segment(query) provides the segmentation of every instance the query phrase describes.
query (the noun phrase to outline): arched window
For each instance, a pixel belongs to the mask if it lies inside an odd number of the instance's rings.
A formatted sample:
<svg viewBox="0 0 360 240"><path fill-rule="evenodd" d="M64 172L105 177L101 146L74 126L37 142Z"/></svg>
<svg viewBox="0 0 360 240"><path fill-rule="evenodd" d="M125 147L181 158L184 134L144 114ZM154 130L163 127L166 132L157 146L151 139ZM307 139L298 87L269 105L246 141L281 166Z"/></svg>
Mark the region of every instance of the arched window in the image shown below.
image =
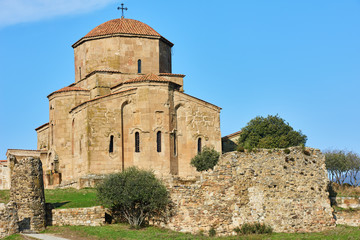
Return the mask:
<svg viewBox="0 0 360 240"><path fill-rule="evenodd" d="M174 142L173 141L174 149L174 156L178 155L177 154L176 138L176 133L174 132L173 138Z"/></svg>
<svg viewBox="0 0 360 240"><path fill-rule="evenodd" d="M141 59L139 59L138 62L138 73L139 73L143 72L141 70Z"/></svg>
<svg viewBox="0 0 360 240"><path fill-rule="evenodd" d="M74 155L74 150L75 146L73 145L75 145L74 140L75 136L74 132L75 132L74 126L75 128L75 119L73 119L72 124L72 155Z"/></svg>
<svg viewBox="0 0 360 240"><path fill-rule="evenodd" d="M198 144L197 148L198 150L198 154L200 154L202 149L202 139L200 138L198 138Z"/></svg>
<svg viewBox="0 0 360 240"><path fill-rule="evenodd" d="M110 137L109 149L109 153L112 153L113 151L114 136L112 134Z"/></svg>
<svg viewBox="0 0 360 240"><path fill-rule="evenodd" d="M139 132L136 132L135 135L135 152L140 152L140 139Z"/></svg>
<svg viewBox="0 0 360 240"><path fill-rule="evenodd" d="M52 122L51 126L51 130L50 128L51 134L51 145L53 145L54 141L54 125Z"/></svg>
<svg viewBox="0 0 360 240"><path fill-rule="evenodd" d="M161 152L161 131L158 131L157 134L157 152Z"/></svg>

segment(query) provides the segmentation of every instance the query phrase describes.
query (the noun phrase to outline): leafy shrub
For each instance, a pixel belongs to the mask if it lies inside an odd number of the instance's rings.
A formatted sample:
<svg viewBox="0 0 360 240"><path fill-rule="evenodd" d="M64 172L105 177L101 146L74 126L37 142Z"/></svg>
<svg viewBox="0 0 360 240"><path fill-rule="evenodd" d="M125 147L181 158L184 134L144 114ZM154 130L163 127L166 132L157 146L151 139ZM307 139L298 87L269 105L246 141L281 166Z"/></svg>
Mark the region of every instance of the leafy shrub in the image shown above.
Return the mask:
<svg viewBox="0 0 360 240"><path fill-rule="evenodd" d="M214 227L210 227L212 228L209 230L209 235L210 237L214 237L216 234L216 229L215 231Z"/></svg>
<svg viewBox="0 0 360 240"><path fill-rule="evenodd" d="M257 223L244 223L240 228L238 227L233 230L239 235L258 234L270 234L273 232L272 227L265 224Z"/></svg>
<svg viewBox="0 0 360 240"><path fill-rule="evenodd" d="M191 165L195 167L197 171L201 172L209 169L213 169L214 167L218 162L220 154L212 148L206 147L204 147L201 153L197 154L191 161Z"/></svg>
<svg viewBox="0 0 360 240"><path fill-rule="evenodd" d="M169 195L166 188L155 176L151 171L140 170L135 167L131 167L120 173L108 175L101 183L97 185L97 197L100 203L104 206L110 208L112 212L119 212L129 223L133 227L137 228L145 224L146 220L152 217L159 217L163 216L169 204Z"/></svg>
<svg viewBox="0 0 360 240"><path fill-rule="evenodd" d="M240 146L238 146L237 149L238 152L244 152L245 151L244 147Z"/></svg>
<svg viewBox="0 0 360 240"><path fill-rule="evenodd" d="M258 148L266 148L270 149L275 148L285 148L293 146L297 146L306 143L307 137L299 131L295 131L286 121L278 116L279 115L274 116L270 115L267 117L257 117L251 120L241 131L240 136L238 140L238 145L244 147L245 149Z"/></svg>
<svg viewBox="0 0 360 240"><path fill-rule="evenodd" d="M287 149L287 148L283 150L285 154L289 154L290 153L290 149Z"/></svg>

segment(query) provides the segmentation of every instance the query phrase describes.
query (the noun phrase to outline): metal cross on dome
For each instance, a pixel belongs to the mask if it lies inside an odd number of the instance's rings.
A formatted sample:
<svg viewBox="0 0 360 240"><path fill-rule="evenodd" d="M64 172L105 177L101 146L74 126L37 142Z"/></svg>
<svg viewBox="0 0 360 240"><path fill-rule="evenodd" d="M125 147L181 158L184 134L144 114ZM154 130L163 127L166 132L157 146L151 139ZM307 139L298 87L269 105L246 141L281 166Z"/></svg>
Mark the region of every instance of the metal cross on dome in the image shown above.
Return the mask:
<svg viewBox="0 0 360 240"><path fill-rule="evenodd" d="M128 10L127 6L126 8L122 7L125 5L122 3L121 2L121 7L116 8L119 10L121 9L122 11L122 18L124 18L124 10L128 11L126 10Z"/></svg>

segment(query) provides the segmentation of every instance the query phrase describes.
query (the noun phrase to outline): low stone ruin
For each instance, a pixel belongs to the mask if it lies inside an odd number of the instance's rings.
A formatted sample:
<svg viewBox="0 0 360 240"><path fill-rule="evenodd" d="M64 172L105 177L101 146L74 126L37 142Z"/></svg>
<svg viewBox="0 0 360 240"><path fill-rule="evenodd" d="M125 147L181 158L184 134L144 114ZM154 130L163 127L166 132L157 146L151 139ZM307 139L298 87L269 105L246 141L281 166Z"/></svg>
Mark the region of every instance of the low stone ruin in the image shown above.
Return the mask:
<svg viewBox="0 0 360 240"><path fill-rule="evenodd" d="M15 156L10 156L11 179L10 198L10 202L1 209L0 210L0 238L19 232L36 232L44 230L46 225L45 213L45 203L42 164L39 158L30 157L17 160Z"/></svg>
<svg viewBox="0 0 360 240"><path fill-rule="evenodd" d="M271 226L275 232L316 232L333 228L335 223L327 189L328 181L324 155L317 149L293 147L288 154L283 149L273 150L262 149L255 152L231 152L223 155L213 170L202 173L198 180L186 181L179 179L174 179L170 184L171 197L175 204L174 215L164 227L177 231L194 233L207 232L213 227L219 235L235 235L233 229L245 223L264 223Z"/></svg>

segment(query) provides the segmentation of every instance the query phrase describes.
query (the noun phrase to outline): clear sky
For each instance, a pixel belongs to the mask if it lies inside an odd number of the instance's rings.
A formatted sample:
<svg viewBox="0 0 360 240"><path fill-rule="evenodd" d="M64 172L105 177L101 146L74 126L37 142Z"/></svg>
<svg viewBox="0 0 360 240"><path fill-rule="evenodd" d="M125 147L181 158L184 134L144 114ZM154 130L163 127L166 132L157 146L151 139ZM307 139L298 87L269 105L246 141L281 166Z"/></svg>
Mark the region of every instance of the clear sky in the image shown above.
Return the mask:
<svg viewBox="0 0 360 240"><path fill-rule="evenodd" d="M186 93L205 100L221 107L221 126L222 136L238 131L254 117L278 114L297 130L302 130L308 137L307 145L321 150L338 148L360 152L360 0L233 0L215 1L211 0L181 1L157 0L125 0L126 12L125 17L141 21L149 25L166 38L175 44L173 48L173 73L185 74L184 87ZM0 144L0 159L4 159L7 148L36 149L36 127L48 122L48 104L47 95L74 82L74 57L71 45L101 23L122 16L117 9L121 2L110 0L0 0Z"/></svg>

